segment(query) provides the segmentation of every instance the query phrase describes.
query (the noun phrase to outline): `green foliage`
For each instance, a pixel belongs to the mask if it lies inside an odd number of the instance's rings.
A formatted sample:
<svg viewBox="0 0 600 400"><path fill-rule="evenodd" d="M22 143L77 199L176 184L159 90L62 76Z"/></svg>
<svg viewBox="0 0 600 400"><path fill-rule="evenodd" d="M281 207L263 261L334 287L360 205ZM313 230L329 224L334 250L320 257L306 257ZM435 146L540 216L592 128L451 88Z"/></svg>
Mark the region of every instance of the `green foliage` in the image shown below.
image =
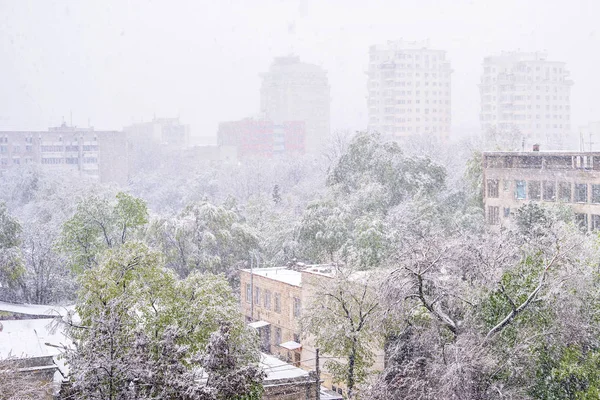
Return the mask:
<svg viewBox="0 0 600 400"><path fill-rule="evenodd" d="M465 173L465 178L469 185L470 193L470 198L472 199L472 203L482 208L483 208L483 155L481 151L473 151L471 158L467 162Z"/></svg>
<svg viewBox="0 0 600 400"><path fill-rule="evenodd" d="M251 227L247 225L235 210L205 202L191 204L175 219L157 221L151 229L150 235L150 241L163 251L166 257L167 265L175 270L183 277L194 271L217 273L230 273L239 263L248 260L252 251L258 251L260 247L259 236Z"/></svg>
<svg viewBox="0 0 600 400"><path fill-rule="evenodd" d="M22 260L21 253L19 247L21 243L20 237L22 229L18 221L9 214L5 204L0 201L0 287L5 286L9 288L14 288L24 274L25 270Z"/></svg>
<svg viewBox="0 0 600 400"><path fill-rule="evenodd" d="M386 210L402 201L409 195L417 192L434 193L443 189L446 173L443 168L435 164L429 158L417 158L404 156L397 142L382 142L380 134L371 133L359 133L353 139L346 152L332 168L326 182L330 187L334 186L346 194L357 192L370 185L377 184L385 188L385 195L380 206L382 210Z"/></svg>
<svg viewBox="0 0 600 400"><path fill-rule="evenodd" d="M248 339L242 320L237 302L226 280L221 276L196 273L183 280L178 280L172 271L165 268L162 255L139 242L127 242L121 247L108 250L102 257L98 266L85 271L80 279L81 287L77 309L83 325L91 325L94 319L103 314L107 305L118 299L116 312L152 337L158 336L169 327L178 327L186 333L184 344L189 345L192 351L201 350L206 344L211 333L218 329L221 324L226 322L231 324L231 334L242 348L241 338ZM75 336L84 341L88 331L75 331Z"/></svg>
<svg viewBox="0 0 600 400"><path fill-rule="evenodd" d="M77 272L81 272L96 264L98 258L104 250L122 245L144 225L148 222L148 212L145 202L128 194L120 192L116 196L116 201L111 201L106 198L94 195L84 198L77 206L75 214L64 223L58 247L69 257L71 268Z"/></svg>
<svg viewBox="0 0 600 400"><path fill-rule="evenodd" d="M584 349L580 344L572 344L562 347L553 347L541 346L535 350L537 364L535 384L529 390L531 396L536 399L560 400L558 399L591 400L600 398L600 349Z"/></svg>

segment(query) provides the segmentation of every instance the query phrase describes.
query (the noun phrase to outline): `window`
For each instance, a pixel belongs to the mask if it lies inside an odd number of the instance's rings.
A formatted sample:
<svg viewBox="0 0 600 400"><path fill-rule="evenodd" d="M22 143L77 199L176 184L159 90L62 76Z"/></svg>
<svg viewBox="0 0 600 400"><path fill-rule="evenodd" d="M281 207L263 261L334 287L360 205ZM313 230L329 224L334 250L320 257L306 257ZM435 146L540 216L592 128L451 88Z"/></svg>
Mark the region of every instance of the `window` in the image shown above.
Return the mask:
<svg viewBox="0 0 600 400"><path fill-rule="evenodd" d="M297 343L300 343L300 334L296 333L294 333L293 336L293 341Z"/></svg>
<svg viewBox="0 0 600 400"><path fill-rule="evenodd" d="M498 198L499 196L499 190L498 192L499 185L499 181L495 179L488 179L487 182L487 189L488 193L487 193L489 198Z"/></svg>
<svg viewBox="0 0 600 400"><path fill-rule="evenodd" d="M543 184L543 200L548 201L555 201L556 197L556 185L554 181L544 181Z"/></svg>
<svg viewBox="0 0 600 400"><path fill-rule="evenodd" d="M495 225L499 223L499 207L497 206L488 206L488 223L492 225Z"/></svg>
<svg viewBox="0 0 600 400"><path fill-rule="evenodd" d="M282 343L282 331L280 327L275 327L275 343L278 345Z"/></svg>
<svg viewBox="0 0 600 400"><path fill-rule="evenodd" d="M282 312L281 311L281 298L280 294L276 292L274 295L274 311L278 313Z"/></svg>
<svg viewBox="0 0 600 400"><path fill-rule="evenodd" d="M294 297L293 300L293 313L294 317L300 317L301 309L301 302L299 298Z"/></svg>
<svg viewBox="0 0 600 400"><path fill-rule="evenodd" d="M259 306L260 306L260 288L256 286L255 287L255 294L254 292L255 298L255 304Z"/></svg>
<svg viewBox="0 0 600 400"><path fill-rule="evenodd" d="M574 187L575 195L574 193L575 198L575 202L582 203L586 203L588 198L587 193L587 184L575 184L575 189Z"/></svg>
<svg viewBox="0 0 600 400"><path fill-rule="evenodd" d="M301 355L300 353L296 352L294 354L294 366L299 367L300 367Z"/></svg>
<svg viewBox="0 0 600 400"><path fill-rule="evenodd" d="M506 208L506 206L503 211L504 211L504 216L505 218L509 218L510 216L510 208Z"/></svg>
<svg viewBox="0 0 600 400"><path fill-rule="evenodd" d="M540 200L541 198L541 190L540 181L529 181L528 188L529 186L529 191L528 195L530 200Z"/></svg>
<svg viewBox="0 0 600 400"><path fill-rule="evenodd" d="M571 202L571 183L565 182L559 182L559 200L563 202Z"/></svg>
<svg viewBox="0 0 600 400"><path fill-rule="evenodd" d="M587 214L580 213L576 213L575 216L575 222L578 227L583 231L587 231L588 225L588 218Z"/></svg>
<svg viewBox="0 0 600 400"><path fill-rule="evenodd" d="M598 184L592 184L592 200L591 198L592 203L600 203L600 185Z"/></svg>
<svg viewBox="0 0 600 400"><path fill-rule="evenodd" d="M591 230L600 230L600 215L593 215L592 213L591 218Z"/></svg>
<svg viewBox="0 0 600 400"><path fill-rule="evenodd" d="M509 180L504 180L503 183L503 189L504 191L508 191L509 190L510 182Z"/></svg>
<svg viewBox="0 0 600 400"><path fill-rule="evenodd" d="M526 182L522 180L519 180L515 181L515 193L516 199L525 199L526 197Z"/></svg>
<svg viewBox="0 0 600 400"><path fill-rule="evenodd" d="M264 297L264 306L265 308L270 310L271 308L271 291L269 290L265 290Z"/></svg>
<svg viewBox="0 0 600 400"><path fill-rule="evenodd" d="M252 292L251 285L252 284L248 283L246 285L246 301L250 303L252 298Z"/></svg>

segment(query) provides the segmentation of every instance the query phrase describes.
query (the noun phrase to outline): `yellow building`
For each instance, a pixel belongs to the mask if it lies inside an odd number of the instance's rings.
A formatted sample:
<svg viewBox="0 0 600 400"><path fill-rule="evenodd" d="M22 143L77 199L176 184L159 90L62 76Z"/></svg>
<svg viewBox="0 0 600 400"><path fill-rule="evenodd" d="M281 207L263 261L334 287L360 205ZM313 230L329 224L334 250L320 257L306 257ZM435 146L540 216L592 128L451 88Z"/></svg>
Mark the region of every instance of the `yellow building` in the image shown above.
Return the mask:
<svg viewBox="0 0 600 400"><path fill-rule="evenodd" d="M247 322L260 333L262 351L275 355L304 369L314 370L316 354L313 340L301 330L300 321L304 308L313 301L319 287L326 287L328 279L333 281L333 269L331 265L300 265L294 267L249 269L242 270L240 275L242 295L241 306ZM344 385L334 384L324 365L328 358L326 354L321 354L321 377L324 386L342 393ZM375 364L372 370L381 371L384 367L384 349L374 346Z"/></svg>
<svg viewBox="0 0 600 400"><path fill-rule="evenodd" d="M483 152L483 173L484 191L483 198L487 222L492 225L506 225L519 207L527 203L532 202L550 204L562 203L572 208L577 223L585 230L595 230L600 228L600 152L547 152L534 151L530 152Z"/></svg>

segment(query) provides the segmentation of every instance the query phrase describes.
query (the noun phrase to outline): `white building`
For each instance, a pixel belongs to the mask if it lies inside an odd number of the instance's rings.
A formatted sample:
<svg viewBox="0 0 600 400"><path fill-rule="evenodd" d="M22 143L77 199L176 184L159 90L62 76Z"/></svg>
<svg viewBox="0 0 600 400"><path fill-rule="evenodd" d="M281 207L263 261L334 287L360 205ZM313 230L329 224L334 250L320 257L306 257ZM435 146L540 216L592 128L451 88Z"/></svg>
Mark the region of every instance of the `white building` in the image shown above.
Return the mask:
<svg viewBox="0 0 600 400"><path fill-rule="evenodd" d="M317 65L300 62L299 57L279 57L274 60L268 72L261 74L262 79L261 94L261 112L265 119L278 123L287 121L296 122L304 122L306 127L305 148L306 153L314 153L320 150L327 140L330 134L330 90L326 71Z"/></svg>
<svg viewBox="0 0 600 400"><path fill-rule="evenodd" d="M368 102L369 130L379 132L393 138L398 138L414 135L429 135L446 141L450 135L451 117L451 67L444 51L430 49L427 41L419 42L400 41L390 41L385 45L370 46L368 76Z"/></svg>
<svg viewBox="0 0 600 400"><path fill-rule="evenodd" d="M545 53L504 52L497 56L485 57L483 64L483 72L480 85L481 105L480 121L483 133L490 139L494 139L505 147L519 147L523 144L528 148L535 143L541 144L547 149L562 149L571 142L570 109L570 91L572 83L564 62L548 61Z"/></svg>

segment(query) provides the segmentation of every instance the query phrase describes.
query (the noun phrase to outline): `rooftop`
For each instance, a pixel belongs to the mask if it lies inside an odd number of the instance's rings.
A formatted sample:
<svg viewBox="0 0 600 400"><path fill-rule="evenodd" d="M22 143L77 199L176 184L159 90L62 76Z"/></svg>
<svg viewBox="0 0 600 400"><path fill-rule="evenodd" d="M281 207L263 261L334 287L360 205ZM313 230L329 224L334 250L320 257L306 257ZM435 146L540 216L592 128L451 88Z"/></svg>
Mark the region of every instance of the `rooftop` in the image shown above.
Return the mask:
<svg viewBox="0 0 600 400"><path fill-rule="evenodd" d="M301 273L297 271L290 269L286 267L277 267L275 268L266 268L248 269L244 269L243 271L267 278L282 282L294 286L301 287Z"/></svg>

